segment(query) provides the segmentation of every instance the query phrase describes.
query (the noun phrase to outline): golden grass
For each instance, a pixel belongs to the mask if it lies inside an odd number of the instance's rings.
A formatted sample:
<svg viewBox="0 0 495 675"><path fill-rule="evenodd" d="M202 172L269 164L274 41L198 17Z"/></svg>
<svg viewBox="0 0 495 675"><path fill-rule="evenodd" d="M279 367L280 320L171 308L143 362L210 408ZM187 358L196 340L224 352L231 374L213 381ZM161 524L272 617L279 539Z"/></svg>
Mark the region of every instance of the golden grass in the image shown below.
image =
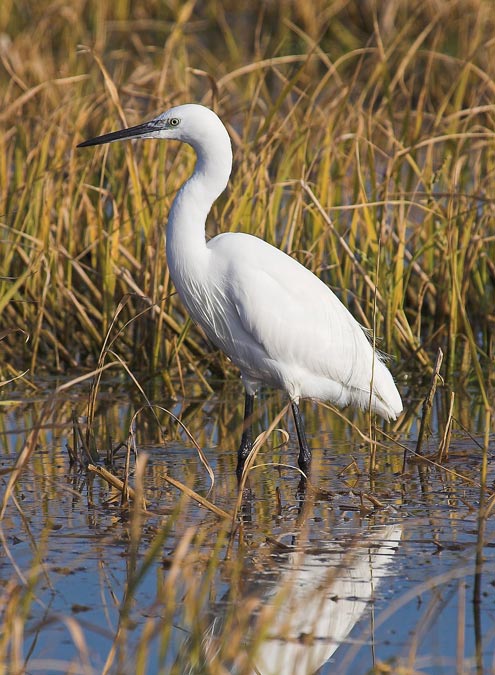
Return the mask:
<svg viewBox="0 0 495 675"><path fill-rule="evenodd" d="M215 107L232 132L236 162L229 189L214 207L207 235L230 229L248 231L264 237L301 260L331 285L365 325L375 324L380 349L402 355L407 372L429 370L437 347L444 348L447 374L473 372L484 391L488 387L487 366L493 357L494 283L493 189L494 73L493 14L488 0L387 3L376 15L372 3L298 3L292 7L188 2L175 10L144 1L136 11L127 3L102 0L59 11L58 2L42 2L31 8L4 2L0 16L1 50L0 221L3 255L0 260L1 374L6 379L29 367L29 378L44 369L66 371L95 364L120 301L127 299L114 328L119 334L113 348L131 368L161 376L170 394L188 369L204 379L205 369L224 375L230 368L224 357L210 350L199 330L188 322L168 277L163 245L164 227L172 197L193 166L193 152L163 143L120 144L90 152L74 150L83 138L143 120L172 104L199 100ZM250 39L236 39L242 17L252 31ZM379 311L373 321L375 291Z"/></svg>

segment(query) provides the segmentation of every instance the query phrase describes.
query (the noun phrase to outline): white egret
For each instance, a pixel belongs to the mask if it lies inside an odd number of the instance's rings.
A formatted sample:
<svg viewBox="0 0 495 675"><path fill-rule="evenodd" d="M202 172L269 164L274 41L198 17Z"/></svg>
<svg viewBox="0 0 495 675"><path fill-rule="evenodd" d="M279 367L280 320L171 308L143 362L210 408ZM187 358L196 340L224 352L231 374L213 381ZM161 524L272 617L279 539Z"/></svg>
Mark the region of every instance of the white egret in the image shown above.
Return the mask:
<svg viewBox="0 0 495 675"><path fill-rule="evenodd" d="M391 375L379 354L374 351L364 330L332 291L316 276L293 258L258 237L243 233L223 233L206 242L205 223L212 204L226 188L232 168L232 152L230 138L224 125L214 112L201 105L187 104L174 107L145 123L85 141L77 147L82 147L138 138L178 140L190 144L198 155L194 172L179 190L170 209L166 235L166 253L170 274L180 297L191 316L204 330L207 335L239 368L245 389L245 409L243 433L238 453L238 475L252 446L251 422L256 391L263 384L285 391L290 398L300 450L298 460L300 468L307 473L312 459L299 409L299 398L327 400L341 407L351 404L362 409L370 408L387 420L395 419L402 410L402 401Z"/></svg>

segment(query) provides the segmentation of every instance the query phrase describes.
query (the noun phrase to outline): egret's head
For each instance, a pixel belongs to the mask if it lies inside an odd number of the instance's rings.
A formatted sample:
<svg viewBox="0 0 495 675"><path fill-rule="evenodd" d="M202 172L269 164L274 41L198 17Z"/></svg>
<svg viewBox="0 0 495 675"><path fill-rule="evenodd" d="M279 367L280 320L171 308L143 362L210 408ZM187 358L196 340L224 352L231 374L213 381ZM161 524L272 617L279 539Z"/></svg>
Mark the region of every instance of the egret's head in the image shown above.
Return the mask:
<svg viewBox="0 0 495 675"><path fill-rule="evenodd" d="M226 133L222 123L216 114L208 108L195 104L186 104L174 107L147 122L125 129L102 135L81 143L76 147L83 147L108 143L123 140L143 138L168 139L183 141L194 146L201 143L204 138L219 133Z"/></svg>

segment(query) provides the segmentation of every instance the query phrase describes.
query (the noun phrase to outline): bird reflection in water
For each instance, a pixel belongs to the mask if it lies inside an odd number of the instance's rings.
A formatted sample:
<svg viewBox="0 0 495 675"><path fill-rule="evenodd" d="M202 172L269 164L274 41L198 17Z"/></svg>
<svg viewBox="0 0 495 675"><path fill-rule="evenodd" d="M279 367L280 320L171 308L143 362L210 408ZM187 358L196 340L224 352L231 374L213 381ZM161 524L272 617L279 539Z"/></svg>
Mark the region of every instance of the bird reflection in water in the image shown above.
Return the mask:
<svg viewBox="0 0 495 675"><path fill-rule="evenodd" d="M278 557L277 564L280 576L277 582L264 598L265 606L272 605L273 617L267 638L257 651L255 658L256 672L266 675L294 674L307 675L314 673L329 660L362 616L373 596L379 582L393 571L392 562L401 537L401 525L393 524L376 528L360 539L352 541L336 542L327 547L322 546L315 550L294 550Z"/></svg>
<svg viewBox="0 0 495 675"><path fill-rule="evenodd" d="M250 635L246 635L245 652L232 662L224 665L231 674L251 672L255 675L313 675L328 661L345 641L374 598L378 585L384 583L384 579L394 573L394 556L401 540L402 526L397 522L372 526L364 533L346 527L341 539L313 542L304 537L293 537L289 547L280 542L261 560L246 559L241 575L243 590L235 605L240 627L246 624L246 608L256 605L257 610L252 618L250 633L257 642L261 633L265 636L261 643L252 646ZM218 614L212 621L204 643L206 661L215 662L219 647L218 640L225 640L222 613L232 606L230 593L217 606ZM252 670L246 671L246 657L250 660Z"/></svg>

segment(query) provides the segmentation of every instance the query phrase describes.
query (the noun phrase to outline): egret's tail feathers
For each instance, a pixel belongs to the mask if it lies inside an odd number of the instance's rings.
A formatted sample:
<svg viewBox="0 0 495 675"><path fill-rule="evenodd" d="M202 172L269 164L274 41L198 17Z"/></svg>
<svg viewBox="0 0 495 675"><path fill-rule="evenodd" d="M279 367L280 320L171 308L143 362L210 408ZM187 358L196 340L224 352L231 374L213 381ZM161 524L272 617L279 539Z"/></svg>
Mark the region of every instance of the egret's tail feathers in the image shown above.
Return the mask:
<svg viewBox="0 0 495 675"><path fill-rule="evenodd" d="M399 395L398 400L393 406L390 404L373 397L372 403L372 407L373 411L377 413L387 421L396 420L398 416L403 410L402 402Z"/></svg>
<svg viewBox="0 0 495 675"><path fill-rule="evenodd" d="M387 421L396 419L403 409L402 400L391 374L381 360L376 360L375 364L373 380L371 384L372 386L371 404L372 410L381 416Z"/></svg>

